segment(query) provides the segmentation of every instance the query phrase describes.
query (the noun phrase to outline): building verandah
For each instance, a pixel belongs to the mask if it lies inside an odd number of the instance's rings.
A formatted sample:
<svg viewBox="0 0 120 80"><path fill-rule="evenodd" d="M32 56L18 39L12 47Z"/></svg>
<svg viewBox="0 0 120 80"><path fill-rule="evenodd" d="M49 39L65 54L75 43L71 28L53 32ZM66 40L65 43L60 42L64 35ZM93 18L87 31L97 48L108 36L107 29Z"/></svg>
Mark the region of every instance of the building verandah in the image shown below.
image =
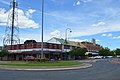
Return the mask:
<svg viewBox="0 0 120 80"><path fill-rule="evenodd" d="M78 48L84 48L91 49L91 48L96 50L98 51L100 46L90 45L92 46L86 45L86 43L87 42L82 42L85 43L85 46L83 43L82 46L80 42L71 41L67 41L67 42L63 39L61 39L53 37L54 38L52 38L46 42L43 42L43 47L44 57L51 59L53 58L56 59L69 59L69 54L68 52L73 49ZM6 49L11 53L8 56L8 60L23 60L23 58L25 58L27 56L34 56L36 58L40 58L42 48L41 50L41 42L37 42L34 40L26 40L23 44L19 44L10 46L9 44L9 46L5 46L5 50ZM86 47L88 46L89 46L90 47Z"/></svg>

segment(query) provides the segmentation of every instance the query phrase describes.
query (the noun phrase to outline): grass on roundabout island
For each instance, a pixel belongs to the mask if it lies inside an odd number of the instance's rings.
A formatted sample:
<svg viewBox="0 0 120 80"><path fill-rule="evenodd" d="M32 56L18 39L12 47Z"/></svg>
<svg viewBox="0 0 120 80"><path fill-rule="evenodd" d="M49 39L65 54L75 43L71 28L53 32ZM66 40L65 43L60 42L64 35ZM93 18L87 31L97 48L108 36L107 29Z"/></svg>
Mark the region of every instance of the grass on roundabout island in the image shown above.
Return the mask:
<svg viewBox="0 0 120 80"><path fill-rule="evenodd" d="M0 63L0 66L20 66L18 67L23 66L28 66L41 67L49 67L54 66L52 67L61 66L67 66L65 67L70 66L74 66L82 64L80 62L70 61L57 61L55 62L16 62L4 63Z"/></svg>

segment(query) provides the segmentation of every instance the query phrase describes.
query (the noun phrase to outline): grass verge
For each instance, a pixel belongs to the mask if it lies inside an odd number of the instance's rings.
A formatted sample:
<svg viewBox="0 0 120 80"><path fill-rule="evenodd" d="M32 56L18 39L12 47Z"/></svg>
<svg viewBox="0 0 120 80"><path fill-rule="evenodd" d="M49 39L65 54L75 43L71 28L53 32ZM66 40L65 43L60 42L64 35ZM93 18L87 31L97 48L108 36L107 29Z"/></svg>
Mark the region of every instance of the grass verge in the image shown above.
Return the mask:
<svg viewBox="0 0 120 80"><path fill-rule="evenodd" d="M65 61L60 61L58 62L46 62L42 63L38 62L31 62L17 63L11 63L13 62L9 63L0 63L0 66L38 66L39 68L39 66L43 67L44 65L45 67L49 66L47 67L52 66L74 66L82 64L79 62L71 62L67 61L69 62Z"/></svg>

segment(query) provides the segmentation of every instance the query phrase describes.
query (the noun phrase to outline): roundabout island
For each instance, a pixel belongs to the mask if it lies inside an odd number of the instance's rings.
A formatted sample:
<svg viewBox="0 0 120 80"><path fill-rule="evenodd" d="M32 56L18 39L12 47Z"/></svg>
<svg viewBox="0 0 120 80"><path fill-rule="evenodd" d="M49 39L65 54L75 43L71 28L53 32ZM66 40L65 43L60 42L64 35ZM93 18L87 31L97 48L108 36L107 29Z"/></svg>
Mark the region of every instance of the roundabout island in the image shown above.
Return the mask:
<svg viewBox="0 0 120 80"><path fill-rule="evenodd" d="M44 71L48 70L46 71L57 70L70 70L83 68L87 68L92 66L92 64L85 63L77 61L62 61L48 62L30 62L16 61L1 61L0 64L0 69L11 70L25 70L40 71Z"/></svg>

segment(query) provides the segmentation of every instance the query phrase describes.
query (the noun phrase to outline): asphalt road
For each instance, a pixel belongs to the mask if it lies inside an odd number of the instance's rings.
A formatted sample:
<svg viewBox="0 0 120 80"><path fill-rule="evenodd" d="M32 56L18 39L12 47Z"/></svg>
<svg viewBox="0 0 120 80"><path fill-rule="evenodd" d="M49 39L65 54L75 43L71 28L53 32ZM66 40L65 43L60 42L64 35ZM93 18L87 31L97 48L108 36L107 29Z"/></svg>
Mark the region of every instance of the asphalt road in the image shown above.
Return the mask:
<svg viewBox="0 0 120 80"><path fill-rule="evenodd" d="M120 65L118 64L114 64L109 62L109 60L100 60L100 61L92 63L93 65L93 67L85 69L74 70L58 71L14 71L4 70L0 70L0 80L120 80Z"/></svg>

